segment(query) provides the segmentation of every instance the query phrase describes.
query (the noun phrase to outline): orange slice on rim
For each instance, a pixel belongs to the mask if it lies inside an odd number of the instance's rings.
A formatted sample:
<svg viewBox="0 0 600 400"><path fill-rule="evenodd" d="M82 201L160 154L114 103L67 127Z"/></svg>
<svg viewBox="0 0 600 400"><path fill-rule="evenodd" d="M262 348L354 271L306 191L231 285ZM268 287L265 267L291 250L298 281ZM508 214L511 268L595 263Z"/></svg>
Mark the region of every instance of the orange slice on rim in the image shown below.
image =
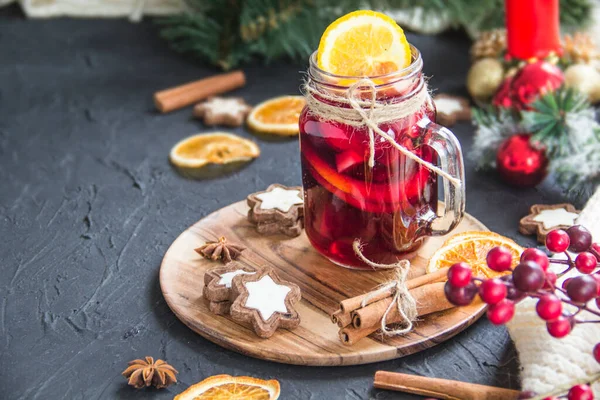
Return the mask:
<svg viewBox="0 0 600 400"><path fill-rule="evenodd" d="M250 377L233 377L229 375L217 375L208 378L198 383L191 386L183 392L176 396L173 400L274 400L279 398L280 392L280 386L278 381L272 380L267 381Z"/></svg>
<svg viewBox="0 0 600 400"><path fill-rule="evenodd" d="M439 249L432 256L427 267L427 273L431 273L445 267L449 267L458 262L465 262L470 265L474 276L481 278L493 278L508 274L510 271L501 273L493 271L487 266L486 259L487 253L493 248L497 246L502 246L508 249L512 253L513 259L513 267L519 263L520 256L524 249L512 240L498 234L491 232L467 232L453 236Z"/></svg>
<svg viewBox="0 0 600 400"><path fill-rule="evenodd" d="M247 123L252 130L259 132L285 136L292 136L299 133L299 117L306 103L303 96L281 96L262 102L255 107L248 116Z"/></svg>
<svg viewBox="0 0 600 400"><path fill-rule="evenodd" d="M201 168L208 164L226 164L238 162L248 161L260 155L260 149L254 142L232 134L220 132L213 132L215 133L201 134L191 136L178 142L172 149L170 153L170 160L175 166L183 168Z"/></svg>
<svg viewBox="0 0 600 400"><path fill-rule="evenodd" d="M409 66L411 62L411 53L409 44L401 27L391 18L383 13L367 10L361 10L353 12L341 17L335 21L326 29L321 38L317 54L317 64L320 69L335 75L360 77L369 76L378 76L400 70Z"/></svg>

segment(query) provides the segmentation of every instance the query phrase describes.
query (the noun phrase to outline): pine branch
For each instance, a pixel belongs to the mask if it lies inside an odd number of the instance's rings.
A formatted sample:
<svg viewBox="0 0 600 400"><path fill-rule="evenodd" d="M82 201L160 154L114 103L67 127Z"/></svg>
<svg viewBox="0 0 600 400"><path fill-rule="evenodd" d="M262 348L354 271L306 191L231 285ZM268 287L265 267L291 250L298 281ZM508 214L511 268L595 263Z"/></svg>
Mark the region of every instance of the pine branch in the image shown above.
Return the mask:
<svg viewBox="0 0 600 400"><path fill-rule="evenodd" d="M519 122L510 111L503 109L497 110L491 107L486 109L473 109L473 123L476 128L473 145L469 154L469 158L477 163L477 169L483 169L490 168L495 166L497 151L502 142L511 136L522 131Z"/></svg>
<svg viewBox="0 0 600 400"><path fill-rule="evenodd" d="M531 105L531 111L521 111L522 126L529 132L534 132L532 140L543 144L546 148L547 155L551 158L558 157L563 157L577 152L595 137L595 129L599 127L595 119L595 113L584 95L572 89L562 88L542 96Z"/></svg>
<svg viewBox="0 0 600 400"><path fill-rule="evenodd" d="M323 0L186 0L192 11L182 15L165 19L159 22L164 28L161 34L175 50L193 55L227 70L255 56L268 60L281 57L304 59L317 47L320 35L328 24L340 15L361 8L413 11L418 8L422 24L427 24L427 17L443 15L457 28L464 28L472 35L483 29L490 29L503 25L504 17L503 0L350 0L334 3ZM589 19L590 0L561 0L561 17L564 23L579 26Z"/></svg>
<svg viewBox="0 0 600 400"><path fill-rule="evenodd" d="M594 131L595 136L589 143L583 146L575 153L561 158L553 159L550 165L552 172L555 174L557 182L568 194L574 198L590 196L600 184L600 128L596 127Z"/></svg>

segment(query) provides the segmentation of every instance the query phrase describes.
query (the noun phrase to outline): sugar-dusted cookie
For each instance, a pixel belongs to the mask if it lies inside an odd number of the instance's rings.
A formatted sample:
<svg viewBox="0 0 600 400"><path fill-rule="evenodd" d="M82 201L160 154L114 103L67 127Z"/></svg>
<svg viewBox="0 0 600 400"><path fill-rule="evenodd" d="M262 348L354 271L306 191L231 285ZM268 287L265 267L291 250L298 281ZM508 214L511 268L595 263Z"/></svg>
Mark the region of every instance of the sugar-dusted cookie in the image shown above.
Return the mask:
<svg viewBox="0 0 600 400"><path fill-rule="evenodd" d="M230 311L231 303L231 301L214 302L210 301L209 304L209 309L213 314L218 315L228 315Z"/></svg>
<svg viewBox="0 0 600 400"><path fill-rule="evenodd" d="M281 233L292 237L300 235L303 227L303 219L304 213L302 187L289 187L278 184L273 184L268 187L266 191L254 193L247 197L247 203L250 208L248 212L248 220L257 226L257 230L261 233L266 235Z"/></svg>
<svg viewBox="0 0 600 400"><path fill-rule="evenodd" d="M252 223L281 221L290 225L296 222L299 218L303 216L303 209L304 201L301 187L289 187L278 184L272 184L264 191L251 194L247 197L247 203L250 208L248 216Z"/></svg>
<svg viewBox="0 0 600 400"><path fill-rule="evenodd" d="M467 121L471 119L471 109L467 98L445 94L440 94L435 96L433 100L437 109L436 119L438 123L444 126L452 126L458 121Z"/></svg>
<svg viewBox="0 0 600 400"><path fill-rule="evenodd" d="M194 116L203 120L206 125L220 125L236 127L241 126L252 109L242 98L233 97L229 98L217 97L212 97L204 102L198 104L194 107L193 112Z"/></svg>
<svg viewBox="0 0 600 400"><path fill-rule="evenodd" d="M224 265L238 258L241 253L245 250L245 247L241 245L229 242L225 237L221 237L215 242L208 242L194 250L202 256L213 261L221 260Z"/></svg>
<svg viewBox="0 0 600 400"><path fill-rule="evenodd" d="M546 235L551 231L555 229L567 229L574 224L580 212L571 204L564 203L552 205L543 205L537 204L530 207L530 214L521 219L519 225L519 232L525 235L537 235L537 238L540 243L545 243Z"/></svg>
<svg viewBox="0 0 600 400"><path fill-rule="evenodd" d="M265 235L269 235L282 234L291 237L295 237L299 236L302 232L303 228L303 219L300 219L291 225L287 225L277 221L273 222L261 222L257 223L256 227L258 232Z"/></svg>
<svg viewBox="0 0 600 400"><path fill-rule="evenodd" d="M231 293L232 304L230 310L231 318L235 321L251 324L256 334L260 337L267 338L273 335L278 328L292 329L300 325L300 317L294 306L301 298L301 291L297 285L280 279L273 270L266 268L253 275L239 275L234 278Z"/></svg>
<svg viewBox="0 0 600 400"><path fill-rule="evenodd" d="M235 276L242 275L251 275L256 273L256 269L236 262L231 262L226 265L213 268L207 270L204 276L204 283L203 296L211 302L222 302L231 300L231 295L232 281Z"/></svg>

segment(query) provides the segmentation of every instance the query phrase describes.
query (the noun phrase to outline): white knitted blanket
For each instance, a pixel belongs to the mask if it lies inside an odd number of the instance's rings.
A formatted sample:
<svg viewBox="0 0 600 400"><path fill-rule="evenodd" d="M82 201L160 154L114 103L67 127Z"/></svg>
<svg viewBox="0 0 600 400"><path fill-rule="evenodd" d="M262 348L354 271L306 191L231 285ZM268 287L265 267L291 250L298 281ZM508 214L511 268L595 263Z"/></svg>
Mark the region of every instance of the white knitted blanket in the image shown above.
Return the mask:
<svg viewBox="0 0 600 400"><path fill-rule="evenodd" d="M522 386L524 390L530 390L542 394L547 393L555 388L600 372L600 364L596 362L592 354L592 350L596 343L600 342L600 324L588 324L578 325L567 337L560 339L553 338L547 332L545 322L538 317L535 309L536 301L527 299L518 305L515 317L507 325L509 333L516 346L522 370ZM600 188L588 202L578 218L577 222L589 229L596 241L600 240ZM593 387L596 398L600 397L600 383L596 383ZM571 272L566 276L577 276L578 272ZM587 312L587 318L593 317Z"/></svg>

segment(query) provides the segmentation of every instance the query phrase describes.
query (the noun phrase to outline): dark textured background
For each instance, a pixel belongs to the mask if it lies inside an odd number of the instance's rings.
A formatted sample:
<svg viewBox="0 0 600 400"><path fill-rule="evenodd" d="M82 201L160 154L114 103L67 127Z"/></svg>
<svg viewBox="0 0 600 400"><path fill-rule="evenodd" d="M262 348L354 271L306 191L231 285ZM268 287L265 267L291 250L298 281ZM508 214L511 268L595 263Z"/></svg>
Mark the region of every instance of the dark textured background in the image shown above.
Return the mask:
<svg viewBox="0 0 600 400"><path fill-rule="evenodd" d="M165 303L159 289L158 270L163 254L181 231L202 217L272 183L301 184L297 141L269 142L255 136L262 150L261 157L237 173L208 181L185 180L170 167L167 157L172 145L187 135L208 130L190 117L190 108L164 116L155 113L151 98L154 91L216 73L171 52L157 36L155 26L149 22L136 25L123 20L24 20L16 7L0 10L0 399L169 399L192 384L214 374L250 375L280 380L283 399L412 399L408 395L372 390L372 380L375 370L392 370L514 388L519 387L516 353L504 328L491 326L484 318L454 339L422 353L392 361L356 367L317 368L281 365L245 357L221 348L195 334L176 319ZM491 174L476 173L471 162L467 162L467 210L491 229L530 245L534 242L517 234L517 223L532 203L564 201L550 186L522 191L506 187ZM460 34L439 37L408 36L422 52L432 88L464 95L463 83L468 66L468 41ZM245 68L249 84L237 93L253 104L275 95L297 94L304 65L279 63L266 66L258 64ZM163 358L178 368L180 384L163 391L137 391L128 387L120 374L129 360L147 355ZM453 128L466 150L470 147L473 130L466 122ZM244 137L254 137L242 128L234 130Z"/></svg>

